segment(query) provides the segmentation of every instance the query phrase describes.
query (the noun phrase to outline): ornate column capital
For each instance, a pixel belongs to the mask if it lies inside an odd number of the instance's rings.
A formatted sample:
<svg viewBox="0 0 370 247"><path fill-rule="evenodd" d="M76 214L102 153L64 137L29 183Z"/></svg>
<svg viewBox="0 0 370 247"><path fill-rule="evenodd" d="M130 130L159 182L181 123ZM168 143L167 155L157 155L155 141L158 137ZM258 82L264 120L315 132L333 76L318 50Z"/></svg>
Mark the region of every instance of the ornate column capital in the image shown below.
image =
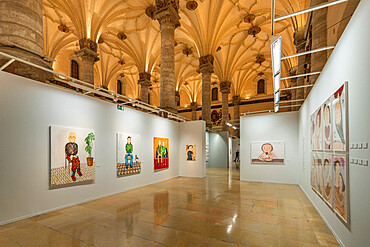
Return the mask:
<svg viewBox="0 0 370 247"><path fill-rule="evenodd" d="M210 55L206 55L199 58L199 69L201 73L212 73L214 72L214 68L213 66L214 62L214 58L213 56L209 54Z"/></svg>
<svg viewBox="0 0 370 247"><path fill-rule="evenodd" d="M231 83L230 81L224 81L220 83L220 90L222 94L226 94L230 93Z"/></svg>
<svg viewBox="0 0 370 247"><path fill-rule="evenodd" d="M80 50L75 53L77 57L81 57L83 60L87 60L93 63L94 63L100 60L98 56L100 55L97 52L97 44L93 41L89 39L80 39L79 42Z"/></svg>
<svg viewBox="0 0 370 247"><path fill-rule="evenodd" d="M147 87L151 86L151 74L147 72L141 72L140 74L139 72L139 77L138 84L140 84L142 86L147 86Z"/></svg>
<svg viewBox="0 0 370 247"><path fill-rule="evenodd" d="M160 25L165 24L169 24L174 25L174 29L180 26L180 17L178 13L179 7L179 0L156 0L156 10L154 14L154 19L155 19L159 21Z"/></svg>
<svg viewBox="0 0 370 247"><path fill-rule="evenodd" d="M191 102L190 105L191 110L196 110L198 106L197 102Z"/></svg>
<svg viewBox="0 0 370 247"><path fill-rule="evenodd" d="M240 96L239 95L235 95L232 97L234 105L239 105L240 101Z"/></svg>

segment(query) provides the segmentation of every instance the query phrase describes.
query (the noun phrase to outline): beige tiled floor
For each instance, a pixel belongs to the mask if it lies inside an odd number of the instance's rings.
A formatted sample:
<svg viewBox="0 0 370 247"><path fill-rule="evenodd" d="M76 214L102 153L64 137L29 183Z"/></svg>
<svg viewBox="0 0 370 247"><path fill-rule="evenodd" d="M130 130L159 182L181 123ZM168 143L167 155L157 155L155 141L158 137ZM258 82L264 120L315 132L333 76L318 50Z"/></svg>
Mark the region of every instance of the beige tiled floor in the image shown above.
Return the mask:
<svg viewBox="0 0 370 247"><path fill-rule="evenodd" d="M0 227L0 246L33 246L37 247L84 246L192 246L339 246L337 242L315 209L298 186L292 185L246 182L239 182L239 173L235 170L218 169L212 168L207 170L207 179L187 178L177 178L86 203L6 225Z"/></svg>

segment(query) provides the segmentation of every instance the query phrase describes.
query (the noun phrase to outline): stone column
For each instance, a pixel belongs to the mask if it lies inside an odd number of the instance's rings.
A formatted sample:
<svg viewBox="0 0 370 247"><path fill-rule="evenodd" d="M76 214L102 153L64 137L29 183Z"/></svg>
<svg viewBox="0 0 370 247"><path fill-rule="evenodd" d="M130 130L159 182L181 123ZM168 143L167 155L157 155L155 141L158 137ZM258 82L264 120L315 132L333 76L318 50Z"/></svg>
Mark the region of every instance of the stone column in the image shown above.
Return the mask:
<svg viewBox="0 0 370 247"><path fill-rule="evenodd" d="M289 74L290 76L294 76L297 75L297 67L295 67L297 66L293 67L289 70ZM297 98L297 90L293 89L294 90L289 90L291 94L291 100L296 100ZM291 81L292 87L296 87L297 85L297 78L292 78ZM292 111L295 110L295 107L290 107L291 112ZM291 106L295 105L295 102L291 102L290 104Z"/></svg>
<svg viewBox="0 0 370 247"><path fill-rule="evenodd" d="M197 120L197 116L196 118L197 112L197 102L191 102L190 106L192 111L192 119L193 121Z"/></svg>
<svg viewBox="0 0 370 247"><path fill-rule="evenodd" d="M141 85L140 98L142 102L148 103L149 101L148 99L149 95L148 90L151 85L151 74L146 72L141 72L143 73L139 73L139 78L138 84Z"/></svg>
<svg viewBox="0 0 370 247"><path fill-rule="evenodd" d="M220 83L220 90L222 94L222 129L223 131L227 131L228 130L228 126L226 124L229 120L229 109L228 104L229 106L228 97L230 92L231 82L227 81L225 81Z"/></svg>
<svg viewBox="0 0 370 247"><path fill-rule="evenodd" d="M9 0L5 1L0 1L0 51L15 56L43 67L51 69L50 64L42 59L43 51L43 27L42 4L42 0ZM40 81L45 81L46 77L45 71L20 63L16 62L6 68L6 71ZM6 63L9 59L0 57L0 66ZM13 45L20 46L28 50L22 49Z"/></svg>
<svg viewBox="0 0 370 247"><path fill-rule="evenodd" d="M240 97L239 95L235 95L234 97L233 95L234 112L234 125L239 128L238 129L234 129L233 134L234 132L234 136L240 137L240 108L239 110Z"/></svg>
<svg viewBox="0 0 370 247"><path fill-rule="evenodd" d="M79 42L80 50L75 53L77 57L79 57L81 60L79 64L80 66L80 80L87 82L93 85L94 85L94 66L95 62L99 61L99 56L97 52L97 44L93 41L89 39L81 39Z"/></svg>
<svg viewBox="0 0 370 247"><path fill-rule="evenodd" d="M305 28L301 26L294 34L294 43L296 47L296 52L299 53L304 52L306 43L304 37ZM305 60L305 56L298 56L297 74L300 75L300 74L304 74L305 69L304 66ZM302 88L296 90L296 99L303 99L304 97L304 88ZM303 86L304 84L304 77L298 77L296 80L296 85L299 86ZM300 103L298 102L293 102L296 103Z"/></svg>
<svg viewBox="0 0 370 247"><path fill-rule="evenodd" d="M212 74L214 70L213 65L214 59L212 55L207 55L199 58L199 69L202 74L202 119L206 122L206 126L210 128L212 127L211 118L211 74Z"/></svg>
<svg viewBox="0 0 370 247"><path fill-rule="evenodd" d="M176 107L180 105L180 92L179 91L175 91L175 97Z"/></svg>
<svg viewBox="0 0 370 247"><path fill-rule="evenodd" d="M173 1L163 0L156 0L156 6L155 19L159 21L161 34L161 44L160 87L160 107L166 110L173 112L177 112L177 109L175 95L175 73L174 50L175 45L174 36L174 32L176 27L180 26L179 20L180 16L178 15L179 1L177 0Z"/></svg>
<svg viewBox="0 0 370 247"><path fill-rule="evenodd" d="M312 50L327 46L327 7L322 9L318 10L312 12L312 46L311 48ZM322 71L327 60L327 51L324 51L311 54L311 72ZM326 3L328 0L311 0L311 6L315 6L322 3ZM310 83L313 84L317 79L319 75L310 76Z"/></svg>

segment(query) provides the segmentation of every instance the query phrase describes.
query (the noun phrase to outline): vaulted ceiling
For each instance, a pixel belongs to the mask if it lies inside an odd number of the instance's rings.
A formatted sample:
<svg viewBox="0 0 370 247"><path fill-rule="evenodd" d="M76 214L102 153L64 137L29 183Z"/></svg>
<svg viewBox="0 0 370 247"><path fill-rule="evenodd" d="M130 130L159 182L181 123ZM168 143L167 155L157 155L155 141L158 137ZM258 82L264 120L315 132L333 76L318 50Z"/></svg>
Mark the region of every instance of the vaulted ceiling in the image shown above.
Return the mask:
<svg viewBox="0 0 370 247"><path fill-rule="evenodd" d="M96 85L107 87L112 90L116 90L116 79L123 76L126 84L126 95L135 98L139 98L139 86L137 81L141 72L151 73L153 85L151 89L152 103L157 105L159 101L160 61L160 53L161 39L158 21L152 19L152 8L155 4L155 0L43 0L44 16L44 53L48 56L57 60L52 66L56 71L69 75L69 61L74 57L74 53L79 49L78 40L88 38L98 43L98 51L100 60L95 65L95 79ZM215 59L215 72L211 78L215 85L222 81L230 81L232 85L230 97L234 95L239 95L243 97L250 94L255 78L262 75L268 79L268 83L272 89L270 44L271 28L271 2L267 0L197 0L197 8L193 10L188 9L190 0L180 0L179 12L181 26L175 30L175 68L176 88L181 94L181 103L186 104L196 101L201 102L201 75L198 70L200 56L211 54ZM297 53L292 39L294 31L305 25L307 15L302 15L277 22L275 28L275 35L281 35L283 41L282 50L283 56ZM280 15L306 8L310 5L310 0L276 0L276 15ZM296 58L283 61L282 68L282 74L286 73L297 64Z"/></svg>

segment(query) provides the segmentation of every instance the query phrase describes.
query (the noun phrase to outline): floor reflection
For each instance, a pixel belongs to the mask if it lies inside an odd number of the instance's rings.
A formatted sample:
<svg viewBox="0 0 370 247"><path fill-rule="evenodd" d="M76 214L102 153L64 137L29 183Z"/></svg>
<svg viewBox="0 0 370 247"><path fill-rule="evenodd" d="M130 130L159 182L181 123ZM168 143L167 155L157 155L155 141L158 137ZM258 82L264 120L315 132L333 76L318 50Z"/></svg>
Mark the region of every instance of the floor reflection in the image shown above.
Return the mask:
<svg viewBox="0 0 370 247"><path fill-rule="evenodd" d="M239 171L236 165L232 164L229 169L207 168L207 178L194 178L180 177L78 205L6 225L0 227L0 247L27 246L47 247L70 246L96 247L140 246L339 246L335 239L320 216L305 195L298 186L293 185L247 182L240 182L239 177Z"/></svg>
<svg viewBox="0 0 370 247"><path fill-rule="evenodd" d="M156 193L154 194L154 198L153 207L154 211L155 225L160 225L166 222L168 218L169 199L169 195L168 191L166 192Z"/></svg>

